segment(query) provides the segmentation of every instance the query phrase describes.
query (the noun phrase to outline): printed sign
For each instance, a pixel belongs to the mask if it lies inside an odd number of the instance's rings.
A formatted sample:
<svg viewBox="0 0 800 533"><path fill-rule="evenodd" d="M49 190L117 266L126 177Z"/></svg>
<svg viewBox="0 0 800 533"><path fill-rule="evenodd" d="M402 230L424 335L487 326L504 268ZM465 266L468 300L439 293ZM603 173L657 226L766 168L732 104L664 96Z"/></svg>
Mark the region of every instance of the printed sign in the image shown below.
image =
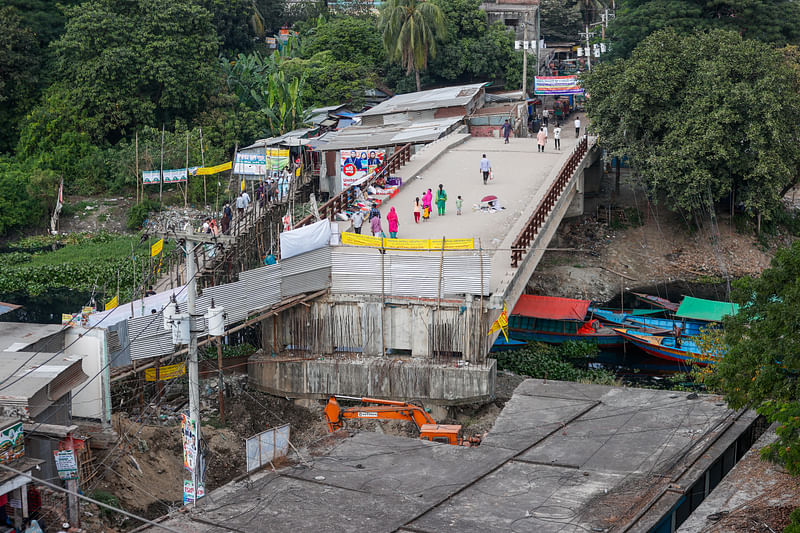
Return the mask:
<svg viewBox="0 0 800 533"><path fill-rule="evenodd" d="M275 171L280 171L289 164L289 149L267 148L265 153L251 154L239 153L236 156L236 161L234 169L234 174L243 174L248 175L263 176Z"/></svg>
<svg viewBox="0 0 800 533"><path fill-rule="evenodd" d="M195 501L195 496L194 485L193 481L189 480L184 480L184 493L183 502L185 506ZM204 497L205 493L204 484L198 483L197 499Z"/></svg>
<svg viewBox="0 0 800 533"><path fill-rule="evenodd" d="M150 171L143 171L142 175L142 179L144 184L155 184L160 183L160 170L152 170Z"/></svg>
<svg viewBox="0 0 800 533"><path fill-rule="evenodd" d="M189 418L188 414L182 413L181 416L181 428L184 456L184 466L188 471L193 472L195 468L197 457L197 439L196 422Z"/></svg>
<svg viewBox="0 0 800 533"><path fill-rule="evenodd" d="M342 190L359 181L375 171L377 167L383 163L385 155L385 150L367 149L369 150L344 150L340 151L340 173Z"/></svg>
<svg viewBox="0 0 800 533"><path fill-rule="evenodd" d="M22 421L8 427L0 432L0 464L5 464L20 457L24 456L24 439Z"/></svg>
<svg viewBox="0 0 800 533"><path fill-rule="evenodd" d="M60 478L65 480L78 479L78 469L76 460L74 450L58 450L53 452L55 464Z"/></svg>
<svg viewBox="0 0 800 533"><path fill-rule="evenodd" d="M145 378L148 382L171 380L180 377L186 374L186 367L185 362L173 365L163 366L158 369L158 380L156 377L156 368L149 368L145 370Z"/></svg>
<svg viewBox="0 0 800 533"><path fill-rule="evenodd" d="M187 181L187 168L183 168L179 169L163 170L163 178L165 184L183 182Z"/></svg>
<svg viewBox="0 0 800 533"><path fill-rule="evenodd" d="M376 412L359 412L358 414L358 418L378 418L378 413Z"/></svg>
<svg viewBox="0 0 800 533"><path fill-rule="evenodd" d="M578 76L536 76L534 94L539 95L557 95L584 94L584 89L578 85Z"/></svg>
<svg viewBox="0 0 800 533"><path fill-rule="evenodd" d="M357 246L382 247L386 249L430 250L434 251L442 249L444 243L444 250L470 250L475 248L474 239L469 238L449 239L442 240L440 239L399 239L383 238L344 232L341 238L342 244Z"/></svg>

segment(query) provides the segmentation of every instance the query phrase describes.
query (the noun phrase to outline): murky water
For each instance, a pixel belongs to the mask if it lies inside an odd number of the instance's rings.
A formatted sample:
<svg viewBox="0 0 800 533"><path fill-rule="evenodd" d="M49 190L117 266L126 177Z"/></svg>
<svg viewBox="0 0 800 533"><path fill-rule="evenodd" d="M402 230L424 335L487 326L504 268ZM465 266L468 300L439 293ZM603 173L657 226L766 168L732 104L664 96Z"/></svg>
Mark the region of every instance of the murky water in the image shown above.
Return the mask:
<svg viewBox="0 0 800 533"><path fill-rule="evenodd" d="M36 296L18 293L0 293L0 301L24 306L23 307L0 316L0 321L17 322L43 323L60 324L62 313L75 313L80 311L82 307L89 304L91 297L91 293L86 291L80 291L64 288L50 289ZM102 301L102 295L95 294L96 301Z"/></svg>

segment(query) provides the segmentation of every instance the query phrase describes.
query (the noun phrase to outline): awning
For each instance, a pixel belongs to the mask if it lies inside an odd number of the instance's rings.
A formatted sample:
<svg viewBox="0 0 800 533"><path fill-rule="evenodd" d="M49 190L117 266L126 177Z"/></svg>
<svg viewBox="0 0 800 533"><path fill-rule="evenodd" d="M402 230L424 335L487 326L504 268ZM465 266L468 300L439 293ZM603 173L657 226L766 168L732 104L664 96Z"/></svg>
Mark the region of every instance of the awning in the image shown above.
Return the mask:
<svg viewBox="0 0 800 533"><path fill-rule="evenodd" d="M737 314L739 308L739 304L702 299L686 296L682 301L675 315L681 318L688 318L700 320L717 322L721 321L724 316Z"/></svg>
<svg viewBox="0 0 800 533"><path fill-rule="evenodd" d="M558 320L572 320L581 321L585 319L590 302L587 300L580 300L547 296L531 295L522 295L512 311L511 315L519 315L529 317Z"/></svg>

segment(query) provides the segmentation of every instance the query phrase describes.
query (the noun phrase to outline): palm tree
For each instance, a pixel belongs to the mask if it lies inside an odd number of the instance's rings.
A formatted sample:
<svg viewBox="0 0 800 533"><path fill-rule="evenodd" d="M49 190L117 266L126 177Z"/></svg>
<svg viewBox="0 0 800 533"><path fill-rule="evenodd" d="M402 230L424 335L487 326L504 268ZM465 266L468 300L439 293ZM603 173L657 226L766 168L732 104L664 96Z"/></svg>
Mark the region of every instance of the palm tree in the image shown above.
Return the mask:
<svg viewBox="0 0 800 533"><path fill-rule="evenodd" d="M389 0L381 13L380 26L382 31L383 43L390 60L398 63L407 69L407 73L415 72L417 91L421 90L419 70L426 68L429 57L434 57L436 53L436 39L443 39L446 34L445 18L441 10L437 5L421 0Z"/></svg>

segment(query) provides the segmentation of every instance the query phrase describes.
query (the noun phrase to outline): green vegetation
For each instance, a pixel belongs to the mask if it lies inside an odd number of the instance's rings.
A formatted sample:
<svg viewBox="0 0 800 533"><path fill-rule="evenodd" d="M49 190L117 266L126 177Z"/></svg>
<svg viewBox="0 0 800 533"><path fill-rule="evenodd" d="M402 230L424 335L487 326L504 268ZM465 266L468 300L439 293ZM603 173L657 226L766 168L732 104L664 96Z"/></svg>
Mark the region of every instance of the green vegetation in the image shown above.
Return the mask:
<svg viewBox="0 0 800 533"><path fill-rule="evenodd" d="M736 33L718 30L684 36L670 29L652 34L640 44L629 59L602 64L586 77L584 83L592 98L588 100L588 110L593 130L600 136L603 146L614 156L626 155L654 198L666 197L670 208L697 213L713 209L716 202L732 194L750 216L762 215L768 218L782 206L781 197L797 179L800 166L800 151L789 139L795 138L800 117L800 102L784 95L800 89L796 57L776 50L757 41L743 39Z"/></svg>
<svg viewBox="0 0 800 533"><path fill-rule="evenodd" d="M558 346L554 346L542 343L534 342L529 343L527 347L517 350L502 351L495 354L499 370L507 370L518 374L535 378L605 384L617 384L616 378L612 372L601 369L585 369L586 362L596 357L598 349L596 344L577 341L570 341Z"/></svg>
<svg viewBox="0 0 800 533"><path fill-rule="evenodd" d="M232 345L222 344L222 358L231 358L251 355L257 351L257 348L247 343L242 343L244 344ZM205 346L204 350L201 354L201 359L217 359L217 348L216 344L210 344Z"/></svg>
<svg viewBox="0 0 800 533"><path fill-rule="evenodd" d="M110 492L103 490L95 490L91 495L92 498L100 502L113 507L118 508L120 507L119 499ZM114 512L108 509L101 508L100 513L105 519L114 516Z"/></svg>
<svg viewBox="0 0 800 533"><path fill-rule="evenodd" d="M764 449L764 455L785 465L789 473L800 475L800 337L797 333L797 326L800 316L800 242L796 241L793 246L779 251L768 268L757 279L744 278L735 282L731 299L742 307L737 315L724 318L724 343L728 351L706 380L710 387L723 391L728 402L733 408L750 407L767 417L770 422L778 422L778 440Z"/></svg>

